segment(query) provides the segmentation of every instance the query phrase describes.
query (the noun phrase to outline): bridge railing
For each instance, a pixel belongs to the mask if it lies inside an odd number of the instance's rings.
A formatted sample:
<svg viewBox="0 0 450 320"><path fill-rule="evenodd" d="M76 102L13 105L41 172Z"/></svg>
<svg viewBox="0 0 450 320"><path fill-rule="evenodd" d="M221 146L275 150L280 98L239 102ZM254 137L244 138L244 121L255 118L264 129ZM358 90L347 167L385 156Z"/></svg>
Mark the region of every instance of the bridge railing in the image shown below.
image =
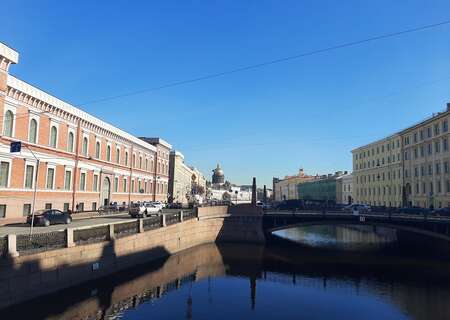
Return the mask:
<svg viewBox="0 0 450 320"><path fill-rule="evenodd" d="M441 216L431 213L410 214L402 212L376 211L372 211L368 212L359 212L358 216L377 217L381 217L389 219L401 219L431 221L435 221L450 222L450 216ZM354 216L353 212L344 211L340 210L266 210L263 214L270 215L295 215L297 214L302 215L302 214L306 215L310 214L328 216L332 215L341 216Z"/></svg>
<svg viewBox="0 0 450 320"><path fill-rule="evenodd" d="M74 228L68 228L63 230L48 232L36 233L31 236L27 234L10 234L5 237L0 237L0 258L13 257L37 253L69 247L87 245L97 243L105 242L138 234L164 227L180 223L186 220L198 218L195 212L188 210L182 210L178 212L169 213L142 219L132 219L128 221Z"/></svg>

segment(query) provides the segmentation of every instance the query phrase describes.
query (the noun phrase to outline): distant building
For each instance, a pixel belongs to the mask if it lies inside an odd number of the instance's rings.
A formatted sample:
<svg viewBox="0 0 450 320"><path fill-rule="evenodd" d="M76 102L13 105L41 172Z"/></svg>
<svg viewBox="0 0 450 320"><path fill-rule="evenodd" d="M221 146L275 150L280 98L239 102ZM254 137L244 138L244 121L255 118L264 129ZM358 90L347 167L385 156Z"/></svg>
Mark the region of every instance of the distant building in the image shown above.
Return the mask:
<svg viewBox="0 0 450 320"><path fill-rule="evenodd" d="M214 188L210 189L210 199L212 200L225 201L229 201L235 204L250 203L251 201L252 194L251 190L246 189L239 186L232 186L228 189L216 189Z"/></svg>
<svg viewBox="0 0 450 320"><path fill-rule="evenodd" d="M186 165L184 161L184 155L178 151L170 151L169 174L169 201L175 203L187 204L194 201L195 195L204 196L206 189L206 179L200 171L193 167Z"/></svg>
<svg viewBox="0 0 450 320"><path fill-rule="evenodd" d="M338 181L343 175L343 171L339 171L334 174L330 174L326 175L318 176L312 181L307 181L297 185L298 191L298 196L299 200L309 201L313 202L333 204L341 202L341 195L338 191Z"/></svg>
<svg viewBox="0 0 450 320"><path fill-rule="evenodd" d="M316 179L316 176L310 176L305 174L303 169L300 169L298 174L293 176L287 176L282 179L277 178L273 178L273 189L274 197L273 197L275 201L292 200L299 200L298 189L298 185L302 183Z"/></svg>
<svg viewBox="0 0 450 320"><path fill-rule="evenodd" d="M336 179L337 185L337 195L336 200L338 204L349 204L353 203L353 175L350 173L344 172L344 174L340 176Z"/></svg>

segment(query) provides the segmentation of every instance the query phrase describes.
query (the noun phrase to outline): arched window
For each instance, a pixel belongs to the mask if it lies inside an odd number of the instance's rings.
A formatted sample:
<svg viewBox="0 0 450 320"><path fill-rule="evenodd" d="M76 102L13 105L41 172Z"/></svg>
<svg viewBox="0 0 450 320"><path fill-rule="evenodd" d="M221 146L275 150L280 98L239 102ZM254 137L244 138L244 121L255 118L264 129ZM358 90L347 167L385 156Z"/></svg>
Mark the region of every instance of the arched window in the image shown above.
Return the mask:
<svg viewBox="0 0 450 320"><path fill-rule="evenodd" d="M58 147L57 146L57 130L56 126L52 126L51 128L50 135L50 146L54 148Z"/></svg>
<svg viewBox="0 0 450 320"><path fill-rule="evenodd" d="M139 168L142 169L142 158L140 155L139 160Z"/></svg>
<svg viewBox="0 0 450 320"><path fill-rule="evenodd" d="M145 164L145 169L147 172L148 168L148 160L146 157Z"/></svg>
<svg viewBox="0 0 450 320"><path fill-rule="evenodd" d="M126 150L125 155L125 164L127 167L128 163L128 153Z"/></svg>
<svg viewBox="0 0 450 320"><path fill-rule="evenodd" d="M31 119L29 127L29 142L32 143L36 143L37 135L37 122L35 119Z"/></svg>
<svg viewBox="0 0 450 320"><path fill-rule="evenodd" d="M108 145L107 147L106 158L107 161L111 161L111 146Z"/></svg>
<svg viewBox="0 0 450 320"><path fill-rule="evenodd" d="M82 151L83 155L87 156L88 154L88 141L87 137L85 137L83 138Z"/></svg>
<svg viewBox="0 0 450 320"><path fill-rule="evenodd" d="M74 136L73 132L69 132L68 139L68 144L67 149L69 152L73 152L74 150Z"/></svg>
<svg viewBox="0 0 450 320"><path fill-rule="evenodd" d="M132 163L133 167L136 167L136 158L135 154L133 154Z"/></svg>
<svg viewBox="0 0 450 320"><path fill-rule="evenodd" d="M116 150L116 163L120 163L120 150L118 147Z"/></svg>
<svg viewBox="0 0 450 320"><path fill-rule="evenodd" d="M95 156L98 160L100 157L100 142L97 141L96 144L95 152Z"/></svg>
<svg viewBox="0 0 450 320"><path fill-rule="evenodd" d="M3 134L6 136L12 137L13 132L14 114L11 112L13 111L7 110L5 114L4 119Z"/></svg>

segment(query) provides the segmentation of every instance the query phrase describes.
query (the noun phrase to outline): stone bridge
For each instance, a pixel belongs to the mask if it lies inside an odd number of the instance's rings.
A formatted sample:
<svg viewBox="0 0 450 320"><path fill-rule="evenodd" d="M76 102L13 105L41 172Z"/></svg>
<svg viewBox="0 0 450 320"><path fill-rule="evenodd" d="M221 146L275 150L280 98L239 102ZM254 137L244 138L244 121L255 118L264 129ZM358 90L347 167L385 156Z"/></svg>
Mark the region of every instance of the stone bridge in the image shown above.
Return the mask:
<svg viewBox="0 0 450 320"><path fill-rule="evenodd" d="M304 212L300 213L286 212L266 212L263 217L263 225L264 233L268 236L275 231L300 226L323 225L366 225L377 226L412 232L445 240L450 241L450 218L443 217L412 215L396 214L381 214L374 213L359 215L353 215L349 213L329 212L324 213L316 212Z"/></svg>

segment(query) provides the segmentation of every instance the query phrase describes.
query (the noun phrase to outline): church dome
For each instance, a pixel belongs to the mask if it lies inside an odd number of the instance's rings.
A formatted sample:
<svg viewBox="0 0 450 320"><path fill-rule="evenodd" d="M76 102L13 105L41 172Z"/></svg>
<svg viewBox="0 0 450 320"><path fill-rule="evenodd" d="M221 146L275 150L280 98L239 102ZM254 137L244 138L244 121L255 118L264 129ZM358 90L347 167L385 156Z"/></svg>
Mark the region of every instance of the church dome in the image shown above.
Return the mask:
<svg viewBox="0 0 450 320"><path fill-rule="evenodd" d="M224 174L223 170L220 168L219 163L216 168L216 169L213 170L215 175L220 176L224 176Z"/></svg>
<svg viewBox="0 0 450 320"><path fill-rule="evenodd" d="M215 184L223 184L224 182L224 173L222 169L221 169L219 164L217 164L217 167L213 170L212 183Z"/></svg>

